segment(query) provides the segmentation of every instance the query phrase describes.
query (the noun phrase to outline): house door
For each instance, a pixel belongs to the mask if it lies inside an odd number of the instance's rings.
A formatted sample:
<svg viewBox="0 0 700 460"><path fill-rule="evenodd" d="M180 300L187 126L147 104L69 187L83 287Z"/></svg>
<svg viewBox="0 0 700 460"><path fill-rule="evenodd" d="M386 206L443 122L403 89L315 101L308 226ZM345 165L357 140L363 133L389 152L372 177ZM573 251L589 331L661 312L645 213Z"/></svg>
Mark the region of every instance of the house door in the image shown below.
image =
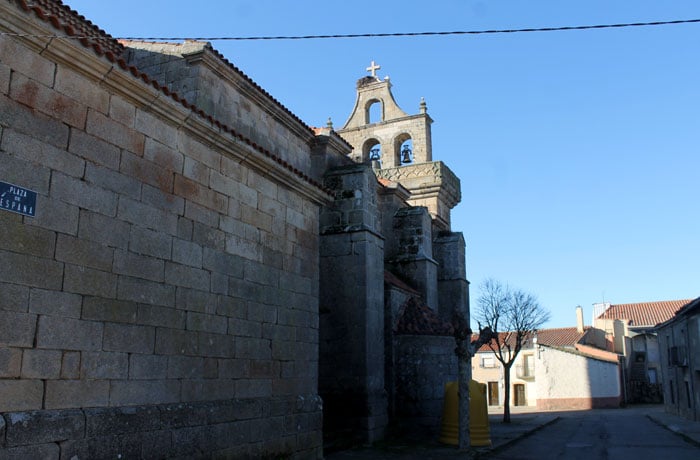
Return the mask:
<svg viewBox="0 0 700 460"><path fill-rule="evenodd" d="M514 406L523 406L527 405L526 397L525 392L525 384L514 384Z"/></svg>
<svg viewBox="0 0 700 460"><path fill-rule="evenodd" d="M491 406L497 406L499 403L499 399L498 382L494 382L490 381L492 382L488 382L488 404Z"/></svg>

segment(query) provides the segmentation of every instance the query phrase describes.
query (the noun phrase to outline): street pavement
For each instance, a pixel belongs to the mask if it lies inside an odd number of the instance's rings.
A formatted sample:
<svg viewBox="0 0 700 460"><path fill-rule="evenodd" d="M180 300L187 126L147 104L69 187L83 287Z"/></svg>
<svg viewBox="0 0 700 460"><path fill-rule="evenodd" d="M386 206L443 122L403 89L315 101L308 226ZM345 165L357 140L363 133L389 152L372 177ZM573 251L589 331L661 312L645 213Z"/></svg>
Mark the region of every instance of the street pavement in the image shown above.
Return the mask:
<svg viewBox="0 0 700 460"><path fill-rule="evenodd" d="M486 457L495 460L508 460L551 459L574 460L616 459L655 460L662 458L677 460L696 460L700 458L700 447L693 442L688 441L663 425L652 420L653 415L660 420L678 422L678 418L672 418L660 411L653 410L647 406L624 409L614 409L560 413L559 421L534 434ZM693 422L686 421L682 424L692 426Z"/></svg>
<svg viewBox="0 0 700 460"><path fill-rule="evenodd" d="M700 421L695 422L667 413L663 410L658 410L650 411L646 414L649 419L684 438L690 443L700 448Z"/></svg>
<svg viewBox="0 0 700 460"><path fill-rule="evenodd" d="M492 446L488 448L476 448L470 453L458 451L455 447L441 444L436 441L418 442L407 440L389 440L373 446L366 446L344 451L329 453L324 457L329 460L362 460L367 459L402 460L417 459L434 460L480 458L504 459L509 458L553 458L547 450L547 441L533 441L534 449L540 449L543 453L530 455L521 451L519 457L514 457L512 452L518 452L520 447L526 440L540 436L545 437L550 432L554 432L563 420L570 419L596 418L600 420L606 420L617 417L621 420L638 420L658 429L672 440L687 449L691 456L686 458L700 458L700 422L691 422L665 412L662 405L649 405L615 409L608 409L585 411L536 412L532 408L512 407L510 424L503 424L501 414L491 408L489 417ZM587 443L580 442L581 451L585 453ZM588 450L588 459L598 458ZM639 458L644 458L644 448L641 455L634 455ZM654 439L649 439L650 444L654 444ZM653 452L646 447L646 453ZM667 455L664 458L674 458Z"/></svg>

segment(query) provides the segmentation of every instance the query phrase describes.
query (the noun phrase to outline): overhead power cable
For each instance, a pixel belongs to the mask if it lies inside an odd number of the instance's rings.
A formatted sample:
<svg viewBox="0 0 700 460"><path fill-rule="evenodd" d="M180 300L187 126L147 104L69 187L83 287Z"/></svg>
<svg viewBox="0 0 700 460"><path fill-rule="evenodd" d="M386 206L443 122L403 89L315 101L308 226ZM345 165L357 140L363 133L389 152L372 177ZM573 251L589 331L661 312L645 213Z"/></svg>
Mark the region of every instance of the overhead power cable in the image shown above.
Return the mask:
<svg viewBox="0 0 700 460"><path fill-rule="evenodd" d="M246 36L194 37L116 37L120 39L138 41L181 41L186 40L209 41L237 41L292 40L329 39L372 38L389 37L414 37L437 36L472 35L505 34L515 33L548 32L605 29L639 27L700 23L700 19L686 19L680 20L608 24L569 26L533 28L447 31L404 32L384 33L334 34L320 35L290 35L268 36ZM27 36L54 38L90 38L83 36L34 35L24 34L0 33L0 35Z"/></svg>

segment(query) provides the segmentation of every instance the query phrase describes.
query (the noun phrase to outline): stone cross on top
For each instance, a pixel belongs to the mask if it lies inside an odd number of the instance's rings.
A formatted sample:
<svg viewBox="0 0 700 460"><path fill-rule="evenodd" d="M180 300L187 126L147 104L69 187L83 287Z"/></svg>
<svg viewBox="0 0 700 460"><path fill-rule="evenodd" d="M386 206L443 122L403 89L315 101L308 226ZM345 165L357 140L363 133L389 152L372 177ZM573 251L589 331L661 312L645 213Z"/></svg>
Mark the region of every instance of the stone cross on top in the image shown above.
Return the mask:
<svg viewBox="0 0 700 460"><path fill-rule="evenodd" d="M377 77L376 73L376 69L377 70L381 69L381 66L377 65L373 59L370 66L366 68L366 71L370 72L372 77Z"/></svg>

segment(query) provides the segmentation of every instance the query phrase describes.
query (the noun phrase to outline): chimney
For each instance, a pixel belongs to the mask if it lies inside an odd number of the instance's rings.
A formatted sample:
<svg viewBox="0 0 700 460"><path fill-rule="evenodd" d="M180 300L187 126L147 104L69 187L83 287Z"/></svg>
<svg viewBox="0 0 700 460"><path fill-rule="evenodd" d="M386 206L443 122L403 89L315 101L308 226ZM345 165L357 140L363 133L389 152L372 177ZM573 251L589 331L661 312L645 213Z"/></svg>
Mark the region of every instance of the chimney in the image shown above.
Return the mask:
<svg viewBox="0 0 700 460"><path fill-rule="evenodd" d="M576 309L576 316L577 332L582 333L584 332L583 310L581 306L577 306Z"/></svg>

